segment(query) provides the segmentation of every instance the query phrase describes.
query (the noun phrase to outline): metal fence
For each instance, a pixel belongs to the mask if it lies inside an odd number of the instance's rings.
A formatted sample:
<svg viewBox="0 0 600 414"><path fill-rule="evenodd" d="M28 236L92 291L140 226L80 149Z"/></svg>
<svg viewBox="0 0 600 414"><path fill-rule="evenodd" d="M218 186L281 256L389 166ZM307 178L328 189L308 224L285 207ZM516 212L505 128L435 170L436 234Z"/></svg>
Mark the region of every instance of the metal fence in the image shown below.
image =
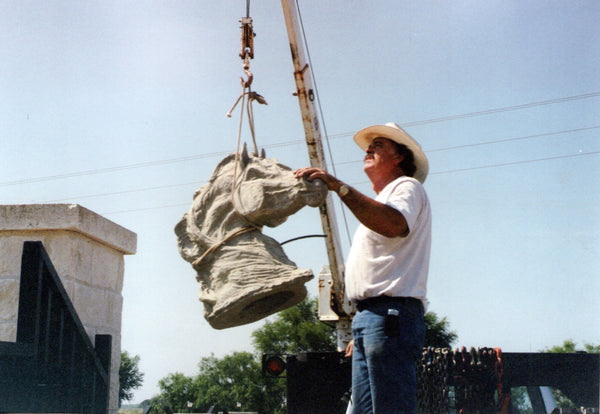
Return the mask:
<svg viewBox="0 0 600 414"><path fill-rule="evenodd" d="M0 412L26 413L108 413L109 381L112 339L110 335L96 335L93 346L41 242L25 242L23 247L16 342L0 342Z"/></svg>

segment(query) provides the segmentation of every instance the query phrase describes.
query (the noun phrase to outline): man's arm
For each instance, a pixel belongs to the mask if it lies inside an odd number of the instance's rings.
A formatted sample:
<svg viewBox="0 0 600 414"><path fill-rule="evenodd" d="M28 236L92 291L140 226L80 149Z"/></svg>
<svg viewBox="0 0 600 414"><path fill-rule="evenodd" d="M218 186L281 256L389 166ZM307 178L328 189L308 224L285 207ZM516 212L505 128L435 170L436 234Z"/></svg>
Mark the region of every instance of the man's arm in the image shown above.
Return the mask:
<svg viewBox="0 0 600 414"><path fill-rule="evenodd" d="M401 212L389 206L375 200L365 195L350 186L350 190L346 195L339 197L361 223L371 230L386 237L404 237L409 234L409 230L407 222ZM344 183L325 171L317 168L307 167L294 171L296 177L305 177L310 181L318 178L324 181L327 185L329 190L337 192Z"/></svg>

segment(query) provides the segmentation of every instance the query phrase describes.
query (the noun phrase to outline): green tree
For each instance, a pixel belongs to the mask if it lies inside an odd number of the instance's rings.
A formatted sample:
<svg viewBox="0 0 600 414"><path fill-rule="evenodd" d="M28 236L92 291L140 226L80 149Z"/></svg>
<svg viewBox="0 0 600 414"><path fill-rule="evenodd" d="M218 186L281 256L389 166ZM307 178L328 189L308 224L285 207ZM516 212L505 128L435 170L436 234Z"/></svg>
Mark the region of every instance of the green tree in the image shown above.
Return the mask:
<svg viewBox="0 0 600 414"><path fill-rule="evenodd" d="M280 395L273 395L269 379L263 376L261 370L261 365L250 352L235 352L219 360L213 356L203 358L199 366L200 372L195 380L194 385L198 393L194 406L205 412L213 405L231 410L242 411L258 411L262 413L274 413L284 404Z"/></svg>
<svg viewBox="0 0 600 414"><path fill-rule="evenodd" d="M194 379L177 372L166 377L160 380L158 384L161 391L160 395L152 399L152 404L155 408L156 412L166 412L165 407L167 407L173 412L185 412L188 408L186 403L195 401L197 397L197 391L194 386Z"/></svg>
<svg viewBox="0 0 600 414"><path fill-rule="evenodd" d="M270 353L287 354L294 354L302 352L327 352L336 350L336 334L334 328L321 322L317 316L317 299L305 299L299 304L278 313L274 321L268 321L259 329L252 333L253 343L258 352L262 354Z"/></svg>
<svg viewBox="0 0 600 414"><path fill-rule="evenodd" d="M458 336L455 331L449 331L449 323L446 317L439 319L436 313L432 312L426 313L424 318L426 330L425 341L425 347L444 348L450 348L451 346L456 340Z"/></svg>
<svg viewBox="0 0 600 414"><path fill-rule="evenodd" d="M137 355L133 357L130 356L126 350L121 353L121 360L119 370L119 407L123 400L130 401L133 397L133 391L141 386L143 382L144 374L139 371L139 363L140 357Z"/></svg>
<svg viewBox="0 0 600 414"><path fill-rule="evenodd" d="M271 414L282 414L286 412L285 403L285 381L280 378L265 377L262 373L261 355L265 353L278 353L283 354L316 351L336 351L336 339L334 329L318 320L316 299L305 299L302 303L276 314L273 321L267 321L264 326L253 332L253 341L257 351L254 355L248 352L235 352L222 358L204 357L199 364L199 374L193 377L187 377L179 373L170 375L159 381L160 395L152 400L153 412L165 412L164 407L168 406L173 412L186 412L188 400L193 403L195 409L205 413L212 406L242 411L255 411Z"/></svg>
<svg viewBox="0 0 600 414"><path fill-rule="evenodd" d="M551 353L568 353L579 352L596 353L600 353L600 345L584 344L584 349L577 349L576 343L572 339L568 339L563 342L563 344L559 346L554 346L550 348L545 349L544 352Z"/></svg>
<svg viewBox="0 0 600 414"><path fill-rule="evenodd" d="M257 411L261 413L284 413L284 387L272 378L263 377L261 370L261 365L255 358L251 352L235 352L219 359L214 356L204 357L199 364L199 373L192 378L179 373L171 374L159 381L160 395L152 399L153 413L186 412L190 410L188 403L192 405L194 412L206 412L213 406L221 410L225 408L230 411Z"/></svg>

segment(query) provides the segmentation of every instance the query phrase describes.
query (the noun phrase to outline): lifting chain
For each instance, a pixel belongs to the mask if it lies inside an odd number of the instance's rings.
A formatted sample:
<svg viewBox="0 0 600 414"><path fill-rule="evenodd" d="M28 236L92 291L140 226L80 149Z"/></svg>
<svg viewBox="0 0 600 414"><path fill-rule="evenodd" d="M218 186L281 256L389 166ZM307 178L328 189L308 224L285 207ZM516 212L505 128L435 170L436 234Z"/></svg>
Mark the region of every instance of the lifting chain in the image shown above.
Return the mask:
<svg viewBox="0 0 600 414"><path fill-rule="evenodd" d="M442 349L429 347L424 349L422 359L417 371L418 388L417 397L420 413L435 414L444 414L450 412L465 414L480 414L497 413L502 410L502 400L500 384L502 368L500 359L501 351L490 348L472 348L468 351L464 347L460 350L453 351L447 348Z"/></svg>

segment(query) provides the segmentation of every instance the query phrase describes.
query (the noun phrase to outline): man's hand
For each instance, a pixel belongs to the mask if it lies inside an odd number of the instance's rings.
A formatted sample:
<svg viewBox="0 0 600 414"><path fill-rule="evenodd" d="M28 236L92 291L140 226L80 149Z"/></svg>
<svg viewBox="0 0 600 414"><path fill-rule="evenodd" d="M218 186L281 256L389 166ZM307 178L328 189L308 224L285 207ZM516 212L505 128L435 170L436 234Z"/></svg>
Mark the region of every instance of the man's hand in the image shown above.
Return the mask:
<svg viewBox="0 0 600 414"><path fill-rule="evenodd" d="M353 352L353 350L354 340L351 340L348 344L345 351L345 357L351 357Z"/></svg>
<svg viewBox="0 0 600 414"><path fill-rule="evenodd" d="M314 167L304 167L294 171L295 178L305 177L307 180L312 181L315 179L320 179L325 182L329 190L337 192L343 183L332 175L321 169Z"/></svg>

